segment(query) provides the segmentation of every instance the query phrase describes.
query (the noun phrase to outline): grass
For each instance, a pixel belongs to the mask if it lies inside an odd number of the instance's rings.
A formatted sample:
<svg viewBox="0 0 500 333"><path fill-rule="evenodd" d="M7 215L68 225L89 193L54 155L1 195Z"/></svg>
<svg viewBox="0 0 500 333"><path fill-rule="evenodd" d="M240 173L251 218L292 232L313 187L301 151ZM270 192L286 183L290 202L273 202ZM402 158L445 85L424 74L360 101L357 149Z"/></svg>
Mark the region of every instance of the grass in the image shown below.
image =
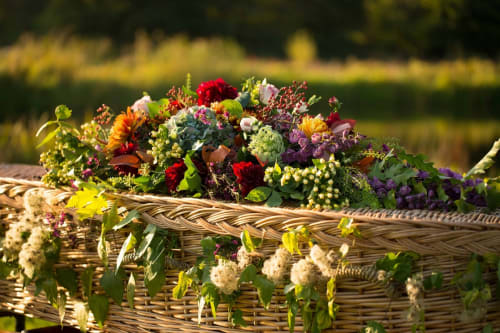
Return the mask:
<svg viewBox="0 0 500 333"><path fill-rule="evenodd" d="M482 59L471 59L431 62L417 60L401 61L359 60L353 58L344 60L301 61L254 58L233 42L219 39L189 40L182 36L165 39L138 34L135 43L124 49L116 49L109 40L85 40L70 36L47 36L36 38L26 34L16 43L0 50L0 90L3 97L0 112L0 161L36 163L38 154L34 132L58 104L66 104L74 110L77 122L85 119L103 102L117 111L122 110L147 91L155 98L161 98L172 84L181 85L188 71L192 74L194 84L206 80L221 77L236 86L247 76L266 77L277 85L289 84L293 80L308 80L311 92L325 97L313 111L327 112L326 98L334 94L343 102L342 117L358 119L358 129L370 136L391 136L400 138L402 144L412 151L425 153L440 165L451 165L461 170L467 169L487 151L494 139L500 136L500 118L497 111L500 107L500 63Z"/></svg>

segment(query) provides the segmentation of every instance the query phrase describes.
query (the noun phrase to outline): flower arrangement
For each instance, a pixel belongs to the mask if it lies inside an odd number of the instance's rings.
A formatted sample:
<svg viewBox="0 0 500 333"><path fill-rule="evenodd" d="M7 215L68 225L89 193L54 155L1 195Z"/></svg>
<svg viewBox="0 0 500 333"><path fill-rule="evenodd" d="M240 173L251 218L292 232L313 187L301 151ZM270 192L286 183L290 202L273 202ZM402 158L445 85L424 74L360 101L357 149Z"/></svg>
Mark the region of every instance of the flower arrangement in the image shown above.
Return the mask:
<svg viewBox="0 0 500 333"><path fill-rule="evenodd" d="M182 88L172 87L164 98L157 100L146 94L124 112L115 115L106 104L97 109L97 116L78 130L65 121L71 116L71 110L62 105L56 108L56 120L47 122L39 132L50 126L57 126L40 144L44 144L55 138L55 144L41 156L41 162L48 171L43 179L47 184L77 186L83 182L104 184L107 188L138 192L148 192L180 196L204 197L217 200L265 202L268 206L296 206L316 210L366 207L396 209L458 210L463 212L479 208L495 208L498 204L498 179L477 179L493 162L494 155L500 148L500 141L496 142L490 153L467 174L461 175L447 169L437 169L421 155L411 155L395 142L385 142L367 137L356 130L356 120L341 118L341 104L335 96L328 99L329 109L326 115L310 113L321 98L314 95L307 98L307 83L294 82L289 86L278 88L266 80L259 81L252 78L245 81L239 91L221 79L201 83L194 92L189 75L187 82Z"/></svg>

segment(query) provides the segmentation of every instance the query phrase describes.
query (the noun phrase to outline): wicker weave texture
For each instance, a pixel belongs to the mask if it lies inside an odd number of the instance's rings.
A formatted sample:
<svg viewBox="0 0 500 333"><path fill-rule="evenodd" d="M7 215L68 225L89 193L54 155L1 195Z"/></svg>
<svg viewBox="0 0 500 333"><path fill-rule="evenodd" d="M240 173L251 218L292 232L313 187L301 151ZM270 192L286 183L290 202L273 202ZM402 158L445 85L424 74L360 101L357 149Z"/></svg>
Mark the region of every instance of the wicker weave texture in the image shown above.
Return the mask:
<svg viewBox="0 0 500 333"><path fill-rule="evenodd" d="M446 286L456 272L465 269L471 253L500 253L500 219L498 215L452 213L448 214L422 211L394 211L346 210L338 212L321 212L287 209L273 209L259 206L222 203L208 200L176 198L147 195L113 194L123 208L140 210L144 221L178 232L181 244L174 256L182 262L193 264L201 250L199 242L207 234L226 234L238 236L244 227L254 236L266 239L262 251L267 254L272 253L286 228L307 225L324 248L339 247L346 240L339 237L340 231L336 227L341 216L353 217L363 236L350 251L348 260L355 265L371 265L389 251L414 251L423 255L418 264L418 270L428 274L433 271L443 271ZM201 328L196 325L197 305L194 294L189 294L179 302L171 297L177 278L177 270L167 271L167 283L154 299L150 299L142 282L142 273L133 265L127 265L127 270L136 270L138 275L135 299L136 309L130 310L124 301L122 307L112 306L105 330L109 332L166 332L174 330L194 331L237 331L227 323L227 308L221 304L215 321L207 308L203 315ZM338 284L337 302L341 307L332 332L357 332L370 320L376 320L383 324L388 332L409 332L411 324L403 317L409 306L407 298L389 299L380 287L365 281L346 280ZM442 290L425 294L426 328L428 332L479 332L487 321L496 328L500 327L500 302L489 302L487 316L484 321L465 324L458 320L462 307L457 290L447 286ZM255 289L247 288L239 298L236 308L243 310L245 320L251 325L244 329L261 332L288 331L283 295L275 292L271 306L266 310L259 304ZM0 205L4 207L0 213L8 224L8 215L14 218L22 208L21 196L27 189L42 188L46 197L54 204L63 204L73 194L72 190L53 190L38 182L0 177ZM57 312L41 296L33 297L33 290L22 291L14 281L1 281L0 307L57 321ZM76 234L77 241L72 248L68 245L61 255L61 265L69 265L79 272L88 265L101 266L96 250L97 223L83 225L75 221L75 226L71 232ZM117 234L112 241L111 263L116 258L124 238L124 234ZM65 322L76 325L71 315L72 307L70 300ZM487 278L493 282L495 277L492 272ZM96 274L94 282L97 286L100 275ZM93 330L98 331L97 326L90 324ZM296 330L301 329L299 320Z"/></svg>

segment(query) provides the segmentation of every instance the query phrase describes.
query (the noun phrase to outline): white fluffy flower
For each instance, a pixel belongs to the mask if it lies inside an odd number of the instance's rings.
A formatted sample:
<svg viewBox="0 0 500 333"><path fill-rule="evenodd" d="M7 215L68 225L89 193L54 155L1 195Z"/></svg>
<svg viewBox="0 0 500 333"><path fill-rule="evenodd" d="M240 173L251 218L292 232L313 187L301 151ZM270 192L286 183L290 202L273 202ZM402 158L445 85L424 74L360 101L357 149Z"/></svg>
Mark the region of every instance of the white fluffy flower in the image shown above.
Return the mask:
<svg viewBox="0 0 500 333"><path fill-rule="evenodd" d="M24 200L24 206L28 214L32 216L42 215L44 212L45 199L42 193L39 189L33 189L26 191L23 198Z"/></svg>
<svg viewBox="0 0 500 333"><path fill-rule="evenodd" d="M19 253L19 265L23 268L24 274L30 278L33 278L35 271L42 266L45 262L45 258L44 254L42 250L43 245L47 236L46 232L44 231L42 227L38 226L33 228L27 242L23 244Z"/></svg>
<svg viewBox="0 0 500 333"><path fill-rule="evenodd" d="M238 250L237 255L238 268L241 270L245 269L248 266L252 263L252 256L247 252L245 247L244 246L240 246L242 247Z"/></svg>
<svg viewBox="0 0 500 333"><path fill-rule="evenodd" d="M246 118L242 118L240 122L240 126L242 130L243 131L249 133L253 131L254 129L254 124L256 124L258 120L254 117L244 117Z"/></svg>
<svg viewBox="0 0 500 333"><path fill-rule="evenodd" d="M74 307L74 312L75 318L77 321L81 331L85 332L87 331L87 327L88 319L89 312L86 306L83 302L75 302Z"/></svg>
<svg viewBox="0 0 500 333"><path fill-rule="evenodd" d="M265 261L263 265L262 272L265 276L276 284L283 280L288 268L289 262L291 258L291 254L284 248L278 248L275 252L269 259Z"/></svg>
<svg viewBox="0 0 500 333"><path fill-rule="evenodd" d="M265 78L261 84L260 83L259 90L259 96L260 100L263 104L268 105L272 98L276 97L279 92L278 88L271 84L267 83L266 79Z"/></svg>
<svg viewBox="0 0 500 333"><path fill-rule="evenodd" d="M219 260L218 265L213 267L210 272L210 279L219 290L223 293L228 295L238 289L238 279L239 281L238 272L238 267L236 263L231 261L223 260Z"/></svg>
<svg viewBox="0 0 500 333"><path fill-rule="evenodd" d="M329 278L334 276L335 275L335 271L332 267L332 262L329 261L326 254L321 248L320 246L316 245L315 245L311 248L310 253L310 255L311 259L316 266L318 267L320 271L323 276Z"/></svg>
<svg viewBox="0 0 500 333"><path fill-rule="evenodd" d="M144 95L143 97L135 101L131 108L134 111L142 111L145 115L149 114L149 109L147 104L152 102L151 97L148 95Z"/></svg>
<svg viewBox="0 0 500 333"><path fill-rule="evenodd" d="M316 265L312 262L306 259L302 259L293 265L291 270L291 274L290 278L292 283L296 285L308 286L314 284L318 279L318 273Z"/></svg>

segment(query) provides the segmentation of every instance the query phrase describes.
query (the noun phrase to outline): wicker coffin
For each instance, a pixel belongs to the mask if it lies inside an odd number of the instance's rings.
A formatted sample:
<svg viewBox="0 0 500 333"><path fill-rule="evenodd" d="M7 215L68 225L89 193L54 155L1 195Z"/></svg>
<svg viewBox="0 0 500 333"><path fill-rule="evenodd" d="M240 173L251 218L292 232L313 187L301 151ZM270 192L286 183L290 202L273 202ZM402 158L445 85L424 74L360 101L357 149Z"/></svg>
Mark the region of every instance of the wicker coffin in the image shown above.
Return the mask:
<svg viewBox="0 0 500 333"><path fill-rule="evenodd" d="M425 323L427 332L480 332L488 322L496 329L500 329L500 301L489 301L487 316L479 322L464 323L459 320L462 305L457 288L447 286L455 273L465 269L471 254L500 253L500 216L474 213L466 214L423 211L353 210L318 212L305 210L269 208L255 205L243 205L196 199L119 193L110 195L122 206L142 212L142 221L178 232L181 246L175 253L176 259L192 265L200 251L200 239L210 234L238 235L246 228L252 236L265 238L263 252L269 255L273 252L287 227L306 225L324 248L338 247L346 240L339 237L338 221L344 216L353 217L363 236L349 252L348 260L355 265L371 265L389 251L414 251L421 255L417 268L426 274L436 270L443 273L445 287L438 291L425 292ZM137 270L138 277L135 295L135 310L129 309L124 299L121 307L112 304L105 327L106 332L235 331L248 330L259 332L288 331L287 314L282 293L275 292L270 308L266 310L259 304L255 289L244 290L237 304L249 326L241 329L232 328L227 321L227 307L223 304L219 305L217 319L213 319L209 309L205 310L201 326L197 326L197 304L194 294L189 294L181 300L172 299L172 291L177 281L178 270L167 271L167 283L154 299L150 299L142 282L142 271L132 264L125 266L127 270ZM340 311L331 331L340 332L357 332L371 319L383 324L387 332L410 332L411 324L405 319L404 312L410 307L406 296L389 299L380 287L371 282L348 279L339 283L336 302L340 305ZM33 179L41 170L21 166L11 167L2 166L0 172L0 199L0 218L7 224L22 211L22 196L28 189L39 188L55 204L64 204L72 194L71 190L53 189ZM0 281L0 308L53 321L59 321L58 311L50 306L44 296L35 297L32 286L25 289L14 281ZM99 267L101 263L96 251L99 223L80 224L76 222L71 231L76 237L76 242L63 247L60 263L81 271L89 264ZM125 236L117 233L112 241L113 253L109 262L115 260ZM73 314L73 301L69 298L64 323L77 327ZM493 287L496 277L493 271L486 277ZM89 322L90 331L100 331L93 322ZM295 330L302 331L299 318ZM95 274L94 284L98 284L99 274Z"/></svg>

